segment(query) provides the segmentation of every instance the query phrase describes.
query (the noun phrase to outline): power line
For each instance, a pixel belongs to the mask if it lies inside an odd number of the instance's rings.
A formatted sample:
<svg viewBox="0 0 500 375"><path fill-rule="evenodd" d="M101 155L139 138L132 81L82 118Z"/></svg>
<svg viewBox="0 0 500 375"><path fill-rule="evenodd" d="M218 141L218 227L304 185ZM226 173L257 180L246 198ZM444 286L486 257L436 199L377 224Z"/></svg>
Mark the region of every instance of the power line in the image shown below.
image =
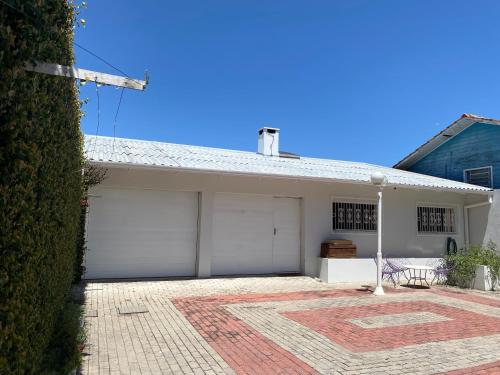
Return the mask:
<svg viewBox="0 0 500 375"><path fill-rule="evenodd" d="M91 55L95 57L110 67L114 69L128 78L129 78L137 82L137 81L132 78L126 73L112 64L110 63L106 60L88 49L84 47L76 42L74 42L74 45L78 47Z"/></svg>
<svg viewBox="0 0 500 375"><path fill-rule="evenodd" d="M100 124L100 100L99 89L99 85L96 81L96 86L97 106L97 122L96 133L95 135L93 149L91 154L91 158L93 158L97 145L97 137L99 132Z"/></svg>
<svg viewBox="0 0 500 375"><path fill-rule="evenodd" d="M112 153L114 154L115 143L116 137L116 130L117 120L118 114L120 109L123 96L124 92L124 88L122 88L121 91L119 100L116 112L115 113L113 127L113 140Z"/></svg>
<svg viewBox="0 0 500 375"><path fill-rule="evenodd" d="M23 13L23 12L18 9L11 4L3 0L0 0L0 2L2 2L4 4L17 11Z"/></svg>

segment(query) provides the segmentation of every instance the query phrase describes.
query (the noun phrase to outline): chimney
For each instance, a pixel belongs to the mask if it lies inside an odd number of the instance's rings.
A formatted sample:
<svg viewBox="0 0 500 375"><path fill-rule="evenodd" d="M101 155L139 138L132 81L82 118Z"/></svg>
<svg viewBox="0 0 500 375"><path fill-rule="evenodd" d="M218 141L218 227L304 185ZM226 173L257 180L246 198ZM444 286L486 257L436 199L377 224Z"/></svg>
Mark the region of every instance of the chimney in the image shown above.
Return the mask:
<svg viewBox="0 0 500 375"><path fill-rule="evenodd" d="M267 127L262 127L264 128L259 129L258 136L258 153L267 156L279 156L279 129Z"/></svg>

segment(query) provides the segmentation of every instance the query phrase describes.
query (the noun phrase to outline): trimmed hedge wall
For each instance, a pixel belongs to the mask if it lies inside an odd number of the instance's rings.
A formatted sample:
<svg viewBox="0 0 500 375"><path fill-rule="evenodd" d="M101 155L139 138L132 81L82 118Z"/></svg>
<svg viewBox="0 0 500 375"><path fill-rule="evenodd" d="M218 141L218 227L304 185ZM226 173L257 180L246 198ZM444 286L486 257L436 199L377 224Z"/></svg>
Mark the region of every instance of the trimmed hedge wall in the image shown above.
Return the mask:
<svg viewBox="0 0 500 375"><path fill-rule="evenodd" d="M73 17L72 9L66 0L6 0L12 7L0 3L0 374L28 374L39 373L39 367L72 281L75 258L80 209L82 154L82 138L79 125L80 108L74 80L28 72L23 69L26 62L42 61L71 65L73 61L72 35Z"/></svg>

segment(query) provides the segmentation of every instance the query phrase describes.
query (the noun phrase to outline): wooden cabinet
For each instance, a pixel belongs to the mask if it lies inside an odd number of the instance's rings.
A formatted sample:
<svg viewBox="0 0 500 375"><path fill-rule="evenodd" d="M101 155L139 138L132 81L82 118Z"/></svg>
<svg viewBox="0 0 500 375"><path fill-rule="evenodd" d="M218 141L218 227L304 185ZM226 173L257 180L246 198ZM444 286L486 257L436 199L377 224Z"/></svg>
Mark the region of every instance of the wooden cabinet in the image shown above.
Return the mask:
<svg viewBox="0 0 500 375"><path fill-rule="evenodd" d="M325 242L321 246L321 257L326 258L351 258L356 257L356 252L357 248L356 245L353 245L351 240L330 240Z"/></svg>

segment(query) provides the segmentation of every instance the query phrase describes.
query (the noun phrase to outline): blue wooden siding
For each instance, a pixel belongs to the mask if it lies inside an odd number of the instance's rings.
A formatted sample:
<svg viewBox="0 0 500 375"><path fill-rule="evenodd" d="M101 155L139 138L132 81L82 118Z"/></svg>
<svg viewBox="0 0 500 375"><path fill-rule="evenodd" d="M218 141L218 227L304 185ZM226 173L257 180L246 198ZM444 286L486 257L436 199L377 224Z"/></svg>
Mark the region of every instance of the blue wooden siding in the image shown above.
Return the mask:
<svg viewBox="0 0 500 375"><path fill-rule="evenodd" d="M463 181L464 176L463 173L464 169L476 168L488 166L493 166L493 188L500 188L500 126L481 123L475 123L418 161L408 169L410 171L459 181Z"/></svg>

